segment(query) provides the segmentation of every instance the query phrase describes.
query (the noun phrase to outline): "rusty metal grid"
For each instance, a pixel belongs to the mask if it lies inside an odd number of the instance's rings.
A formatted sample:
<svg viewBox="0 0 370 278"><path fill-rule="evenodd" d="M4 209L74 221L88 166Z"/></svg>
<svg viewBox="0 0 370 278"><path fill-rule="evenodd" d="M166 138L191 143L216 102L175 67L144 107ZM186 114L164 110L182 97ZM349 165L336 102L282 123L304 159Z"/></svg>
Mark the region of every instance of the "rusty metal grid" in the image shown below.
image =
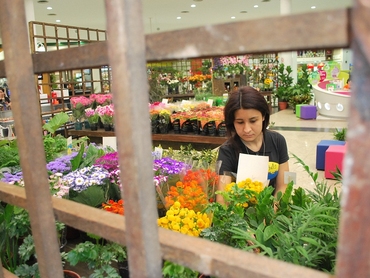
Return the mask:
<svg viewBox="0 0 370 278"><path fill-rule="evenodd" d="M356 0L351 17L354 25L349 24L349 13L343 10L314 14L252 21L255 32L273 24L280 27L270 36L271 42L266 44L265 36L254 36L249 22L199 28L195 37L193 32L189 42L190 29L146 36L146 53L143 49L144 43L136 49L127 48L141 39L132 37L132 31L121 22L126 15L140 18L140 4L135 1L107 1L107 13L117 21L109 21L108 27L120 34L128 35L98 46L104 48L98 60L109 61L107 51L120 42L125 48L121 51L113 51L119 56L113 65L115 74L127 74L122 86L118 85L113 90L122 89L122 95L114 93L114 102L119 104L121 108L126 108L124 96L129 97L129 103L139 111L119 112L117 130L120 162L135 172L124 178L131 184L150 181L151 173L148 152L150 143L149 128L141 133L135 130L137 126L145 129L149 123L141 122L139 117L148 112L143 107L145 92L140 82L145 68L145 57L149 61L246 53L256 53L310 49L348 47L353 33L354 67L352 110L348 135L348 146L349 158L345 159L348 169L344 177L344 196L338 255L337 277L368 277L369 244L367 238L369 230L368 198L370 193L366 189L369 178L368 161L360 146L368 150L369 124L369 44L369 7L366 1ZM140 226L139 235L125 233L124 221L117 221L115 227L110 227L102 218L116 220L112 215L91 219L91 208L78 204L65 206L67 200L52 200L49 193L44 160L40 155L43 151L41 132L38 111L38 100L34 94L28 93L34 84L33 74L42 67L37 61L47 53L31 58L29 53L23 0L8 1L0 0L4 11L0 20L4 41L5 63L0 62L0 76L7 76L13 89L13 110L20 146L21 161L26 183L27 199L13 188L9 190L6 184L0 183L0 199L19 205L26 204L30 212L31 220L42 277L61 277L60 259L54 226L53 207L56 216L67 224L93 232L108 227L104 236L118 242L124 242L124 234L131 242L144 247L132 258L141 260L146 266L130 265L138 277L151 277L148 270L158 271L158 254L154 254L154 259L142 253L149 249L156 250L157 242L147 248L141 244L151 239L146 230L148 225L144 222L156 213L145 213L153 202L135 189L127 187L130 205L129 211L139 219L125 219L126 223ZM227 251L228 247L159 229L158 239L163 257L196 269L204 273L226 277L324 277L331 277L323 273L314 273L309 269L291 265L237 250ZM55 62L48 62L41 72L60 70L67 66L60 63L68 51L60 50L61 54L55 53ZM85 50L78 50L71 59L78 57L80 64L98 62L89 54L78 55ZM123 130L123 124L127 124L133 136L128 136ZM136 66L133 58L125 56L130 52L139 59ZM133 100L131 90L134 86L139 96ZM141 31L140 23L135 23L133 30ZM305 31L308 27L317 31L308 35ZM112 6L114 2L120 8L114 13ZM143 177L139 177L139 166L143 166ZM172 38L175 34L180 39L174 44ZM253 41L246 36L252 32ZM120 26L121 30L114 29L113 25ZM29 111L21 110L27 104ZM128 123L126 116L135 121ZM6 30L19 30L16 34ZM94 44L89 50L95 49L98 44ZM42 207L37 203L43 200ZM139 147L135 152L131 148ZM154 228L151 222L149 228Z"/></svg>

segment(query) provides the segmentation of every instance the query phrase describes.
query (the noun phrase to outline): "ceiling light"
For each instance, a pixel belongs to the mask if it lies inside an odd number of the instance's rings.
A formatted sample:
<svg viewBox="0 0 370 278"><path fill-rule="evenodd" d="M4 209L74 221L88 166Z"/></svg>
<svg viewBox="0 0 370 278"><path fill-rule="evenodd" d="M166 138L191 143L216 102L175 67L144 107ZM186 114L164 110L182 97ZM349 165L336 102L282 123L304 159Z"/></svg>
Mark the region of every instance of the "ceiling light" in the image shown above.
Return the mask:
<svg viewBox="0 0 370 278"><path fill-rule="evenodd" d="M258 8L258 5L254 5L254 8Z"/></svg>
<svg viewBox="0 0 370 278"><path fill-rule="evenodd" d="M193 4L189 7L194 8L197 6L194 4Z"/></svg>
<svg viewBox="0 0 370 278"><path fill-rule="evenodd" d="M316 6L311 6L311 9L316 9Z"/></svg>
<svg viewBox="0 0 370 278"><path fill-rule="evenodd" d="M47 10L52 10L52 7L48 6L50 7L47 7Z"/></svg>
<svg viewBox="0 0 370 278"><path fill-rule="evenodd" d="M62 21L58 19L55 21L58 22L58 23Z"/></svg>
<svg viewBox="0 0 370 278"><path fill-rule="evenodd" d="M56 16L56 14L54 13L49 13L48 16Z"/></svg>
<svg viewBox="0 0 370 278"><path fill-rule="evenodd" d="M181 19L180 15L179 17L178 15L177 19Z"/></svg>
<svg viewBox="0 0 370 278"><path fill-rule="evenodd" d="M181 13L189 13L189 11L181 11Z"/></svg>
<svg viewBox="0 0 370 278"><path fill-rule="evenodd" d="M247 11L243 10L245 11L241 11L240 13L247 13Z"/></svg>
<svg viewBox="0 0 370 278"><path fill-rule="evenodd" d="M39 0L38 3L48 3L48 1L46 0Z"/></svg>
<svg viewBox="0 0 370 278"><path fill-rule="evenodd" d="M232 16L231 19L235 19L235 16Z"/></svg>
<svg viewBox="0 0 370 278"><path fill-rule="evenodd" d="M195 2L202 2L204 0L192 0Z"/></svg>

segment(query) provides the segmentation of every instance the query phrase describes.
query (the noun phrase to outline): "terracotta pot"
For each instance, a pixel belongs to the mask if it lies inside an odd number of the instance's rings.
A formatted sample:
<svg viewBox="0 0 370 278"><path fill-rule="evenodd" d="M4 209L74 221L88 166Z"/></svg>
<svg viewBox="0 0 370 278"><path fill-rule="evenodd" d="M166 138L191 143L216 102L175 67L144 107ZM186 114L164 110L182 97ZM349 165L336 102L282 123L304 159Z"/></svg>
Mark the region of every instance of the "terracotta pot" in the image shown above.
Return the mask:
<svg viewBox="0 0 370 278"><path fill-rule="evenodd" d="M283 110L287 109L288 103L289 102L280 101L279 103L278 101L279 109L279 110Z"/></svg>
<svg viewBox="0 0 370 278"><path fill-rule="evenodd" d="M69 270L64 270L63 273L64 273L64 277L67 278L81 278L81 276L77 273L73 271Z"/></svg>

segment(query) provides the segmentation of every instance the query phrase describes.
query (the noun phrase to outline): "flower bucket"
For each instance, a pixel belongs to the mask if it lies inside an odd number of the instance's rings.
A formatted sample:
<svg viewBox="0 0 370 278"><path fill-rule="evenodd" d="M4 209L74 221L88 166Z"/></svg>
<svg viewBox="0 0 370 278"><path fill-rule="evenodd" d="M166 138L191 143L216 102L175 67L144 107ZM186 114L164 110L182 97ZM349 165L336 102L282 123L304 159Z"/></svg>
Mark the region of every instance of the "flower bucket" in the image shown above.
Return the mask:
<svg viewBox="0 0 370 278"><path fill-rule="evenodd" d="M217 130L217 132L218 136L223 137L227 136L226 135L226 125L224 121L223 121L218 125Z"/></svg>
<svg viewBox="0 0 370 278"><path fill-rule="evenodd" d="M172 123L173 129L175 134L179 134L180 132L180 120L178 119L174 120Z"/></svg>
<svg viewBox="0 0 370 278"><path fill-rule="evenodd" d="M107 131L111 131L111 125L109 124L104 124L104 130Z"/></svg>
<svg viewBox="0 0 370 278"><path fill-rule="evenodd" d="M192 128L191 123L190 125L190 120L187 120L182 124L181 129L181 133L184 134L188 134L186 133L191 132Z"/></svg>
<svg viewBox="0 0 370 278"><path fill-rule="evenodd" d="M199 134L200 128L200 121L199 123L198 119L193 119L191 120L190 121L190 125L191 123L192 130L194 134Z"/></svg>
<svg viewBox="0 0 370 278"><path fill-rule="evenodd" d="M85 121L84 124L85 129L90 129L90 125L89 121Z"/></svg>
<svg viewBox="0 0 370 278"><path fill-rule="evenodd" d="M98 123L91 123L90 126L91 131L97 131L98 129Z"/></svg>
<svg viewBox="0 0 370 278"><path fill-rule="evenodd" d="M83 126L83 123L81 122L75 122L74 124L75 130L82 130Z"/></svg>
<svg viewBox="0 0 370 278"><path fill-rule="evenodd" d="M216 128L215 121L211 121L207 123L208 135L211 136L216 136Z"/></svg>

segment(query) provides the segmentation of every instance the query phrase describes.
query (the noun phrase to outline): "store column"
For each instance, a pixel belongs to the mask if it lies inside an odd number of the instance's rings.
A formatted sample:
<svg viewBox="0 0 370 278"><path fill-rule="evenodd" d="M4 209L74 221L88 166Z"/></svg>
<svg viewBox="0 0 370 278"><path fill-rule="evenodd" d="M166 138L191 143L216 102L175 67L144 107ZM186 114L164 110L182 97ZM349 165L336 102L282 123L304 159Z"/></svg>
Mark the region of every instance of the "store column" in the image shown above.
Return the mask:
<svg viewBox="0 0 370 278"><path fill-rule="evenodd" d="M278 53L280 57L279 62L284 63L285 66L291 66L292 70L292 76L294 79L294 83L298 82L297 81L297 53L296 51L294 52L286 52ZM291 12L292 0L280 0L280 15L282 16L291 14Z"/></svg>

